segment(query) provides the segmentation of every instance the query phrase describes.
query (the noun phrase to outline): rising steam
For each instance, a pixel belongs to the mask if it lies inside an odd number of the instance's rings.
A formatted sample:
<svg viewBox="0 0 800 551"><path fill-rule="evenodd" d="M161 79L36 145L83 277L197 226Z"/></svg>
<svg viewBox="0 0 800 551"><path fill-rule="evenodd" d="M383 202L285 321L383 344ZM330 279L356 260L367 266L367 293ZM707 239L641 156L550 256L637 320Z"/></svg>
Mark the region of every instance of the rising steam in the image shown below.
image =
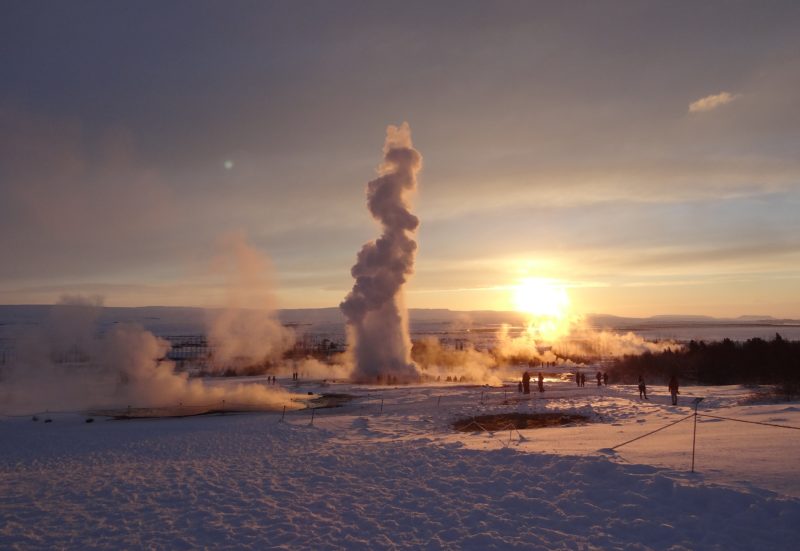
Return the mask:
<svg viewBox="0 0 800 551"><path fill-rule="evenodd" d="M407 311L404 302L403 287L408 277L412 273L417 245L412 236L419 224L418 218L410 212L408 197L415 191L417 184L416 176L421 167L422 156L412 147L409 124L403 123L400 127L388 126L384 149L384 159L378 170L379 177L367 184L367 200L370 213L381 224L382 234L377 240L366 243L358 254L356 263L351 271L356 283L340 306L348 325L348 335L355 364L351 377L356 382L386 382L394 380L403 384L419 380L419 373L410 356L411 346L408 331Z"/></svg>
<svg viewBox="0 0 800 551"><path fill-rule="evenodd" d="M41 326L28 328L17 337L16 359L0 372L0 411L20 413L60 410L83 410L91 408L172 407L179 405L220 404L224 399L229 404L242 404L265 407L299 407L288 392L254 383L219 386L208 385L202 379L190 379L186 373L176 373L172 362L165 359L170 344L135 324L115 324L105 329L98 322L103 300L95 298L66 297L53 307L49 318Z"/></svg>
<svg viewBox="0 0 800 551"><path fill-rule="evenodd" d="M208 331L209 342L214 350L211 367L215 371L224 371L240 373L280 363L283 355L294 343L294 335L292 331L284 327L277 318L270 263L267 257L249 244L243 231L226 235L218 241L218 253L214 259L215 269L223 274L225 281L225 307L212 313L209 318Z"/></svg>
<svg viewBox="0 0 800 551"><path fill-rule="evenodd" d="M563 375L584 368L597 368L597 360L607 360L624 356L679 349L681 345L671 340L653 342L631 332L621 334L592 328L579 316L574 316L556 336L548 337L543 335L538 324L531 323L521 329L503 323L494 335L491 347L486 350L479 350L467 339L461 341L456 348L444 346L438 338L432 336L416 339L412 352L413 359L420 368L423 380L431 381L454 381L485 384L496 386L507 380L518 380L523 371L530 368L531 361L539 369Z"/></svg>

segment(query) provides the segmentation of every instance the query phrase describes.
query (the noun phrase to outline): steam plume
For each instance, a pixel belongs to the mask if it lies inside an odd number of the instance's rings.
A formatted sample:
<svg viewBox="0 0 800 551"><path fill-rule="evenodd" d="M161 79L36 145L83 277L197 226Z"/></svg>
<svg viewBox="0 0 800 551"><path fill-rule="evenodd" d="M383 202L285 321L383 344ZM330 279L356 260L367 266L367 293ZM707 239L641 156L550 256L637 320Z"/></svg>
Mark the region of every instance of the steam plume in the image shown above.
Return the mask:
<svg viewBox="0 0 800 551"><path fill-rule="evenodd" d="M384 149L384 159L378 170L379 176L367 184L367 202L370 213L381 224L382 234L377 240L366 243L358 254L351 272L356 281L352 290L340 305L348 323L348 335L355 362L352 378L357 382L373 382L392 379L405 383L417 381L420 376L410 357L411 344L408 333L407 311L404 303L403 286L412 272L417 245L412 237L419 224L418 218L410 212L408 197L417 187L416 176L421 167L422 156L412 147L409 124L403 123L400 127L388 126Z"/></svg>
<svg viewBox="0 0 800 551"><path fill-rule="evenodd" d="M292 331L282 326L276 315L270 263L267 257L249 244L243 231L224 236L218 243L219 252L215 260L217 266L224 274L226 281L226 307L214 313L209 320L208 335L210 343L214 347L213 368L218 371L229 370L242 373L250 368L280 363L283 355L294 343L294 335Z"/></svg>
<svg viewBox="0 0 800 551"><path fill-rule="evenodd" d="M186 373L176 373L172 362L164 359L170 344L135 324L114 324L104 332L97 320L102 309L102 298L63 297L42 326L28 328L16 337L17 357L0 371L0 413L25 413L57 409L78 410L90 408L153 407L175 406L179 404L218 404L223 400L233 403L275 407L286 405L290 408L298 407L287 392L257 384L211 385L200 379L190 379Z"/></svg>

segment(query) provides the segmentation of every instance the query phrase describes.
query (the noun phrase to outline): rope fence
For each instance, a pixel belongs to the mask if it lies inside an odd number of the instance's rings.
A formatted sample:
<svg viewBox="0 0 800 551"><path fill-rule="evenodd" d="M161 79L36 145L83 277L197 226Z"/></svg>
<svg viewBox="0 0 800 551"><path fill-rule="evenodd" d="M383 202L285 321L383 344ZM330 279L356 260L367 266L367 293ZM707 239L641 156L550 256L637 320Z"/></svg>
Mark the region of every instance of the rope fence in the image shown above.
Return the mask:
<svg viewBox="0 0 800 551"><path fill-rule="evenodd" d="M619 444L609 449L613 451L623 446L650 436L689 419L694 419L693 428L691 462L691 473L695 472L695 464L697 432L697 421L698 417L702 417L765 426L769 427L796 430L800 430L800 427L789 425L783 425L772 423L746 420L703 413L698 413L698 407L703 398L696 398L693 403L695 411L691 414L650 432Z"/></svg>
<svg viewBox="0 0 800 551"><path fill-rule="evenodd" d="M796 426L788 425L783 425L772 423L753 421L739 419L708 414L702 413L698 413L698 416L730 421L773 427L791 429L796 430L800 430L800 427Z"/></svg>
<svg viewBox="0 0 800 551"><path fill-rule="evenodd" d="M624 442L608 449L612 450L616 450L616 449L644 438L657 433L668 428L673 426L686 420L694 417L696 415L693 413L689 415L666 425L654 430Z"/></svg>

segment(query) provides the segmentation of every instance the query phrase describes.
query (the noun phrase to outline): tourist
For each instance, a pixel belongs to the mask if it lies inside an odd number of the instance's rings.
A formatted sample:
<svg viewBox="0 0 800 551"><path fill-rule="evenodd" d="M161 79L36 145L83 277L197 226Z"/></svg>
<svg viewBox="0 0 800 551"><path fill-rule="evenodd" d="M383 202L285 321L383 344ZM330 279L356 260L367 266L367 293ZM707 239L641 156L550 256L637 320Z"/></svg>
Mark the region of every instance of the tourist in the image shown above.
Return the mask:
<svg viewBox="0 0 800 551"><path fill-rule="evenodd" d="M581 386L581 375L578 371L577 373L576 371L575 376L576 385L579 387Z"/></svg>
<svg viewBox="0 0 800 551"><path fill-rule="evenodd" d="M538 375L538 389L540 393L544 393L544 380L543 376L541 372L539 372Z"/></svg>
<svg viewBox="0 0 800 551"><path fill-rule="evenodd" d="M598 371L596 375L597 385L599 388L602 384L602 376L601 372Z"/></svg>
<svg viewBox="0 0 800 551"><path fill-rule="evenodd" d="M530 377L531 379L530 373L526 370L523 374L522 378L523 386L523 393L526 394L530 394Z"/></svg>
<svg viewBox="0 0 800 551"><path fill-rule="evenodd" d="M676 375L672 375L671 379L669 381L668 386L670 393L672 401L672 405L677 405L678 400L677 396L679 393L679 385L678 380Z"/></svg>
<svg viewBox="0 0 800 551"><path fill-rule="evenodd" d="M642 376L640 375L638 379L638 387L639 391L640 399L644 398L642 399L648 400L646 390L646 385L644 380Z"/></svg>
<svg viewBox="0 0 800 551"><path fill-rule="evenodd" d="M608 374L609 373L605 372L603 374L603 382L604 386L608 386Z"/></svg>

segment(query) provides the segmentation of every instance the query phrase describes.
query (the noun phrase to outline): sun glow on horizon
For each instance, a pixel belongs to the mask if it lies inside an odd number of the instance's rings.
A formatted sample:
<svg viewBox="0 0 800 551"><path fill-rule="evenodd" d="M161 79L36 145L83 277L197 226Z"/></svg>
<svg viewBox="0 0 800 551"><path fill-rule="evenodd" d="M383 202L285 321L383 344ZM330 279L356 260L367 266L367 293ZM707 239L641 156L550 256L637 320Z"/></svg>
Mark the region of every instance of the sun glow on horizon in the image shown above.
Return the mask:
<svg viewBox="0 0 800 551"><path fill-rule="evenodd" d="M525 278L514 289L513 302L517 310L535 317L563 318L568 316L571 306L570 300L564 285L552 280L537 278Z"/></svg>
<svg viewBox="0 0 800 551"><path fill-rule="evenodd" d="M527 278L520 281L518 285L513 288L513 303L518 311L527 314L529 318L526 332L532 339L553 342L569 334L571 327L571 304L569 296L564 285L558 281L540 278Z"/></svg>

